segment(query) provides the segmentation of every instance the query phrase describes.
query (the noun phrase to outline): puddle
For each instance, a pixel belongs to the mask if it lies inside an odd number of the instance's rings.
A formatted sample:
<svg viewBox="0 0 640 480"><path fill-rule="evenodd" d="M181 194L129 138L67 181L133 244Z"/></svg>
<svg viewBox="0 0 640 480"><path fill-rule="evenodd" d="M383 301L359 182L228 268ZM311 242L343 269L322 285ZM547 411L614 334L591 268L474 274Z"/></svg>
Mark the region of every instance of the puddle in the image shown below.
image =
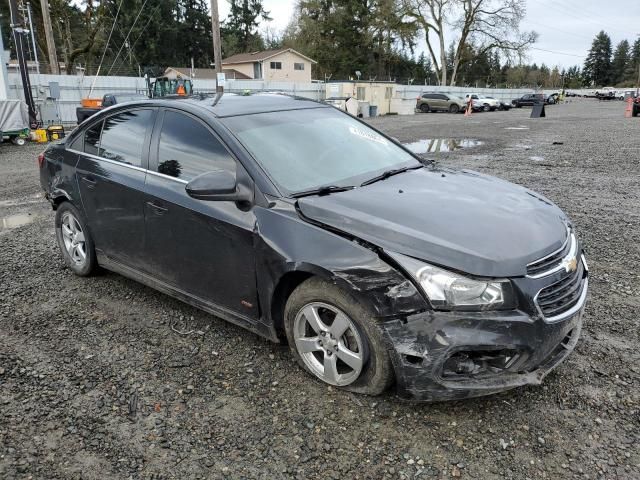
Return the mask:
<svg viewBox="0 0 640 480"><path fill-rule="evenodd" d="M541 156L532 156L528 158L533 161L540 162L541 162L545 160L545 158Z"/></svg>
<svg viewBox="0 0 640 480"><path fill-rule="evenodd" d="M525 126L519 126L515 127L505 127L506 130L529 130L529 127Z"/></svg>
<svg viewBox="0 0 640 480"><path fill-rule="evenodd" d="M403 145L416 154L432 153L445 152L449 152L460 149L470 148L482 145L484 142L478 140L472 139L436 138L438 139L423 139L416 142L408 143Z"/></svg>
<svg viewBox="0 0 640 480"><path fill-rule="evenodd" d="M35 216L29 213L27 214L18 214L5 217L1 219L0 230L8 230L16 228L34 222Z"/></svg>

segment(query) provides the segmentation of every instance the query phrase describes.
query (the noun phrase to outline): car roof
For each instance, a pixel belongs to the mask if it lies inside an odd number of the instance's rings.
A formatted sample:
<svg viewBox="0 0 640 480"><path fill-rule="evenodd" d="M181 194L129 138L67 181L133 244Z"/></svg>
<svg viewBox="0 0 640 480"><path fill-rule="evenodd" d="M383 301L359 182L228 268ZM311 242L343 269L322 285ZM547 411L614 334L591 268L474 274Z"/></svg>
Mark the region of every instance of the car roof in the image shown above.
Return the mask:
<svg viewBox="0 0 640 480"><path fill-rule="evenodd" d="M331 106L306 98L277 93L263 93L244 95L225 93L219 98L215 95L194 95L190 97L174 97L136 102L128 102L126 106L175 106L176 102L206 110L216 117L225 117L281 111L317 108L332 108Z"/></svg>

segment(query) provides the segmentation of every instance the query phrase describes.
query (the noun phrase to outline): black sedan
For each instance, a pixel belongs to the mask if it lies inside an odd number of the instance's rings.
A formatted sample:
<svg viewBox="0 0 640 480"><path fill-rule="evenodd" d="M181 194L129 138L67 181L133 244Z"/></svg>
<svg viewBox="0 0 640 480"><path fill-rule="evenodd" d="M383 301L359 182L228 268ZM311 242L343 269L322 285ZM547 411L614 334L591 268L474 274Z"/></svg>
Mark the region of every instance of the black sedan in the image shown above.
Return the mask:
<svg viewBox="0 0 640 480"><path fill-rule="evenodd" d="M55 211L55 232L65 262L77 275L86 276L103 267L139 281L272 340L287 342L301 367L325 383L351 391L375 395L395 384L400 394L420 400L456 399L488 394L527 384L537 384L572 351L579 337L588 285L587 267L574 228L563 212L546 198L527 189L479 173L441 168L421 160L394 140L352 116L324 104L272 94L174 100L149 100L114 106L91 117L62 142L51 146L39 158L41 184Z"/></svg>
<svg viewBox="0 0 640 480"><path fill-rule="evenodd" d="M516 108L520 108L524 106L532 106L538 104L547 103L544 94L526 94L516 99L512 100L512 105Z"/></svg>

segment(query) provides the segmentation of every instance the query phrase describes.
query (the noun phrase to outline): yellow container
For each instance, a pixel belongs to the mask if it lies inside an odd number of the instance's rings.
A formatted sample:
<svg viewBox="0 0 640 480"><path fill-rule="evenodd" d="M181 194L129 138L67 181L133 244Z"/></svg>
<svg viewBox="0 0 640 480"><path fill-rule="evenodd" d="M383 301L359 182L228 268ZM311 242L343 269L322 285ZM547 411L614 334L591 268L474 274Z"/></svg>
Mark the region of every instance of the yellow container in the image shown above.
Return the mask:
<svg viewBox="0 0 640 480"><path fill-rule="evenodd" d="M39 143L45 143L48 141L47 136L47 131L44 129L38 129L36 130L35 131L35 141Z"/></svg>

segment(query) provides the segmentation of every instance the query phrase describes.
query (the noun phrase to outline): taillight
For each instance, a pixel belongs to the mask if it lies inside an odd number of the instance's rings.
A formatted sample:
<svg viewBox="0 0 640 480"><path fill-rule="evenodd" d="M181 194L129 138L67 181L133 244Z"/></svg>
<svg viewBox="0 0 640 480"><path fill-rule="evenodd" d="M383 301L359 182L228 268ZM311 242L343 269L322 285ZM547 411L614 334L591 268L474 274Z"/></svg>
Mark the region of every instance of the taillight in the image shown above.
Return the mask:
<svg viewBox="0 0 640 480"><path fill-rule="evenodd" d="M45 163L45 157L44 153L42 153L38 155L37 159L39 168L43 168L43 167Z"/></svg>

